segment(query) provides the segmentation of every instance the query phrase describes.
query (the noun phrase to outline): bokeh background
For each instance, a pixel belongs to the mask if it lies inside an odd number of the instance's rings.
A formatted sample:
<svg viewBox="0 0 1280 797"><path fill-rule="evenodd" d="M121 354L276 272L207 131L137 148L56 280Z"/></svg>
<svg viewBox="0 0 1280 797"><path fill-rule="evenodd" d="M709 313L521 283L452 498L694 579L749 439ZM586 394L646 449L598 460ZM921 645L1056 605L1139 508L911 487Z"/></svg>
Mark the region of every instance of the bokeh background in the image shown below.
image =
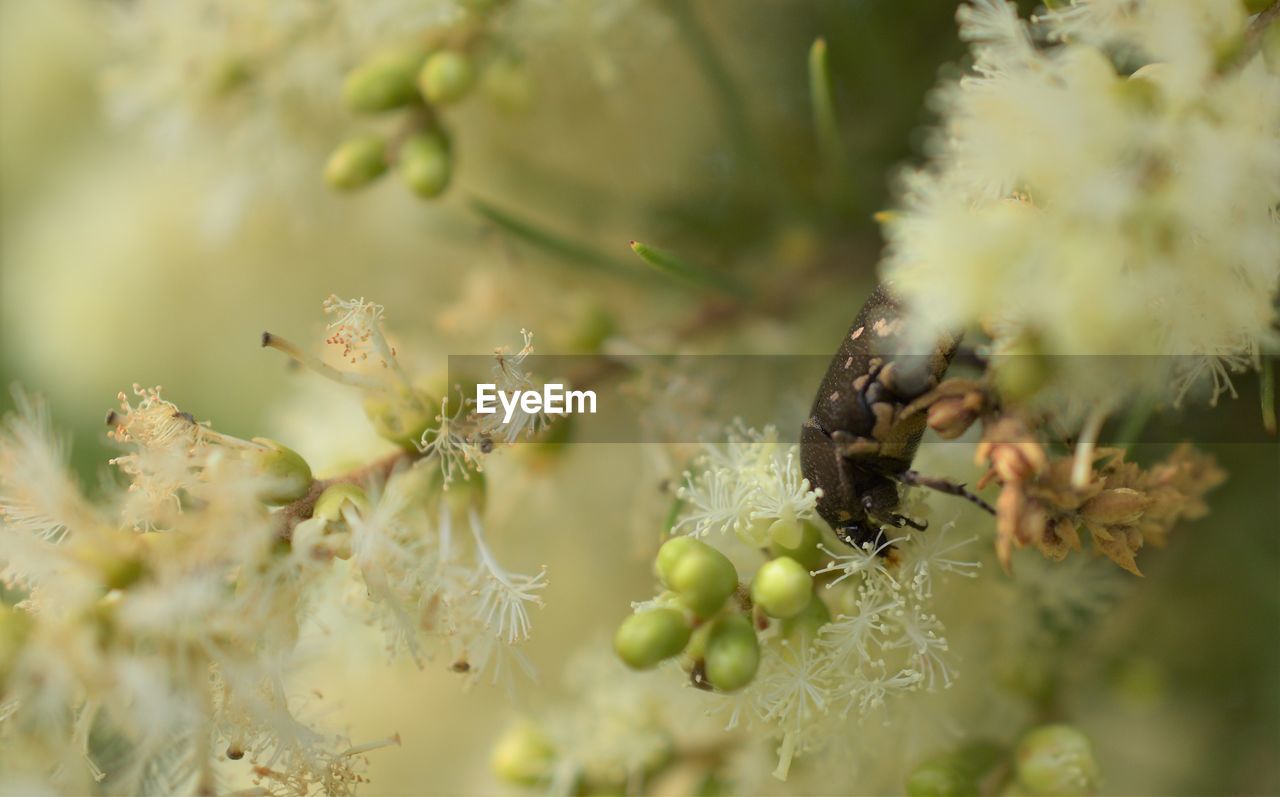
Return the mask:
<svg viewBox="0 0 1280 797"><path fill-rule="evenodd" d="M74 466L89 486L109 479L103 414L133 382L164 385L167 398L231 435L278 437L324 467L359 461L379 447L353 395L293 372L257 342L264 328L299 339L319 339L321 301L332 292L381 302L403 358L416 369L438 370L449 353L485 353L532 328L540 353L573 353L585 329L603 324L610 339L649 352L819 354L830 351L874 282L880 243L872 213L890 205L895 171L923 154L931 85L964 67L951 3L931 0L693 0L511 0L499 30L520 51L520 83L450 110L456 173L445 197L424 203L390 177L357 196L334 195L321 179L328 150L359 125L341 106L341 75L400 29L448 18L451 2L386 0L357 3L282 2L249 30L226 22L252 3L37 0L0 0L0 380L42 394L74 441ZM1074 715L1094 740L1110 794L1272 794L1280 791L1280 542L1276 526L1280 465L1273 442L1209 445L1231 473L1208 518L1178 532L1171 548L1143 560L1146 577L1080 635L1070 650ZM373 755L368 794L487 793L501 789L488 772L489 745L511 716L575 698L560 676L573 653L604 641L631 601L651 594L644 553L666 508L658 489L664 455L636 444L569 448L552 467L533 467L517 452L498 461L489 479L503 493L490 523L510 565L525 570L547 563L552 579L527 652L541 673L512 699L496 688L463 692L442 661L420 672L407 662L387 664L380 642L362 628L334 624L308 672L333 719L358 740L400 732L404 746ZM788 285L725 313L718 301L653 277L626 247L636 238L761 285ZM811 122L806 57L814 37L826 37L846 164L836 172L820 156ZM262 90L225 98L210 90L211 69L241 45L274 53ZM1256 383L1244 379L1239 403L1226 402L1206 424L1239 423L1235 441L1256 433ZM532 243L493 219L493 208L535 226L543 239ZM309 32L288 44L293 15L342 33ZM968 469L968 453L927 449L921 456ZM811 783L771 785L778 792L824 791ZM963 686L981 700L987 674Z"/></svg>

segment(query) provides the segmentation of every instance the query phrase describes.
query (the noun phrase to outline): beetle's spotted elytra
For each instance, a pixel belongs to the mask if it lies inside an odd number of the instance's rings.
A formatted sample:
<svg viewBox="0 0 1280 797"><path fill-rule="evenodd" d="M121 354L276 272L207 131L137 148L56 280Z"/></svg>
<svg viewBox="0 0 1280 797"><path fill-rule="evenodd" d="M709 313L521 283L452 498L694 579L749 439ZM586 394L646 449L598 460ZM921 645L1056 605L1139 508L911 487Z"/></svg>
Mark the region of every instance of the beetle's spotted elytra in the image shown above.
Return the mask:
<svg viewBox="0 0 1280 797"><path fill-rule="evenodd" d="M927 525L898 513L900 483L923 486L966 497L991 512L987 504L958 484L919 475L910 468L927 423L924 412L903 412L940 383L958 347L958 337L939 331L929 350L917 354L898 303L885 286L878 286L870 295L832 359L801 432L801 467L811 486L823 490L817 506L819 513L844 541L856 546L881 544L883 526L923 528Z"/></svg>

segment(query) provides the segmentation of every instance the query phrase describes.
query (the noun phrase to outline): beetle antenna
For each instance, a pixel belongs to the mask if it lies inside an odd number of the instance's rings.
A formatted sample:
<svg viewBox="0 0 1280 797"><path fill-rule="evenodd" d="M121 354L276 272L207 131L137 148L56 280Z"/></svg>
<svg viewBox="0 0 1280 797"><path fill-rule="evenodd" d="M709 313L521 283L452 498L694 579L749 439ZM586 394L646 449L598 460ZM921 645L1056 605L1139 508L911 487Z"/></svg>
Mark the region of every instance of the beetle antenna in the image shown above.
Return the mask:
<svg viewBox="0 0 1280 797"><path fill-rule="evenodd" d="M964 498L990 514L995 515L995 510L989 503L975 493L969 490L963 485L945 479L927 476L913 470L908 470L894 476L901 484L924 487L940 492Z"/></svg>

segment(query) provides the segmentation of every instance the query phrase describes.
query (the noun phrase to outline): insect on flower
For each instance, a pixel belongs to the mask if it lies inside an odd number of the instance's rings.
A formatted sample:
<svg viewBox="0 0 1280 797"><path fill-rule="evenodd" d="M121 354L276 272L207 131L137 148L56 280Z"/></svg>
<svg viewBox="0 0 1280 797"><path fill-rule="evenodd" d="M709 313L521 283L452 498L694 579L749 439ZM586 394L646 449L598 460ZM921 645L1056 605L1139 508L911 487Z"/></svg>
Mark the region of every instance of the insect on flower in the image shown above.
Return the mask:
<svg viewBox="0 0 1280 797"><path fill-rule="evenodd" d="M878 286L867 300L830 363L801 432L801 465L804 478L822 491L817 510L843 540L858 548L868 543L878 547L883 540L882 526L925 528L927 524L899 514L899 485L922 486L966 498L994 515L993 508L962 485L921 474L910 469L927 421L917 402L939 384L956 351L959 339L942 331L925 353L912 353L913 338L898 305L884 286Z"/></svg>

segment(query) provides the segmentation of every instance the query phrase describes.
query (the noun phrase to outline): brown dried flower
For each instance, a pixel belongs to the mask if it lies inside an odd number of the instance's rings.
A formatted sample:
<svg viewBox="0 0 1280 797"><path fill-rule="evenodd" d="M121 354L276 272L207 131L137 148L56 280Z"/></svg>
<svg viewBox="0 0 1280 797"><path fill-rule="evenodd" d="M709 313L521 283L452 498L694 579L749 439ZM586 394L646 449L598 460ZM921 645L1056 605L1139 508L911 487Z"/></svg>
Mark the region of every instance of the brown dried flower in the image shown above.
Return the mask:
<svg viewBox="0 0 1280 797"><path fill-rule="evenodd" d="M990 467L982 482L996 480L1004 487L997 503L997 556L1008 571L1013 549L1031 546L1055 561L1080 548L1080 527L1089 531L1094 547L1128 572L1141 576L1134 554L1146 543L1163 546L1172 527L1181 520L1199 518L1209 511L1203 496L1225 479L1225 473L1211 457L1183 443L1166 459L1148 469L1124 460L1124 449L1098 449L1083 487L1072 484L1073 455L1047 459L1043 446L1032 438L1020 420L1005 416L989 426L977 454Z"/></svg>

